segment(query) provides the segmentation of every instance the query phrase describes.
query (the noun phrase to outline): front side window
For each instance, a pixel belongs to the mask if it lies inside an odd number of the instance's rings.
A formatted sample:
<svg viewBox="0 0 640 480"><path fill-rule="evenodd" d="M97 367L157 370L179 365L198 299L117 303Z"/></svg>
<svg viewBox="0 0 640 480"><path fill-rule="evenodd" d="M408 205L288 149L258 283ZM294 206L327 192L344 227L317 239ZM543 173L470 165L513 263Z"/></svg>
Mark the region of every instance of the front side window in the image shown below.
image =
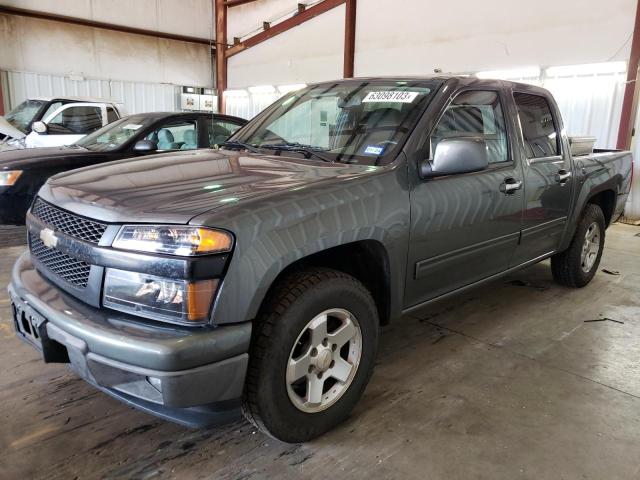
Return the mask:
<svg viewBox="0 0 640 480"><path fill-rule="evenodd" d="M5 117L8 122L16 128L26 134L29 126L38 112L46 103L45 101L37 100L26 100L7 113Z"/></svg>
<svg viewBox="0 0 640 480"><path fill-rule="evenodd" d="M206 121L210 146L213 146L221 143L227 140L241 125L234 123L219 120L212 118L207 118Z"/></svg>
<svg viewBox="0 0 640 480"><path fill-rule="evenodd" d="M414 126L420 113L430 100L439 83L435 81L411 81L376 80L372 81L355 81L315 85L295 92L281 99L264 115L253 121L231 140L249 144L255 148L275 151L280 150L300 153L311 159L317 159L320 155L310 156L309 151L318 152L325 160L373 165L393 160L398 145L403 142Z"/></svg>
<svg viewBox="0 0 640 480"><path fill-rule="evenodd" d="M102 116L100 107L86 106L71 106L58 113L53 119L48 122L48 134L73 135L84 135L95 131L102 127Z"/></svg>
<svg viewBox="0 0 640 480"><path fill-rule="evenodd" d="M195 120L166 124L156 129L145 138L157 142L157 150L189 150L198 148L197 141L197 133Z"/></svg>
<svg viewBox="0 0 640 480"><path fill-rule="evenodd" d="M528 159L542 158L556 156L560 155L560 149L559 136L557 132L557 128L548 100L542 96L537 95L518 93L514 93L514 99L516 104L523 137L525 151Z"/></svg>
<svg viewBox="0 0 640 480"><path fill-rule="evenodd" d="M472 90L463 92L456 96L446 109L435 128L431 136L431 159L438 143L444 139L466 137L483 139L486 145L488 163L495 163L509 161L507 136L503 112L498 93L494 91L486 91Z"/></svg>

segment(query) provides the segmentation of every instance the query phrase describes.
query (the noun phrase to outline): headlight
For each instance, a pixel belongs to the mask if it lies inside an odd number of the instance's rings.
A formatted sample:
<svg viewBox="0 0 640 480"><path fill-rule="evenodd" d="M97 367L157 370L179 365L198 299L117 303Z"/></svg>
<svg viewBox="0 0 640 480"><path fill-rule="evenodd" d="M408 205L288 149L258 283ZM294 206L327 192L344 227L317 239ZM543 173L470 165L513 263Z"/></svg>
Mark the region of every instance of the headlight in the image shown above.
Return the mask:
<svg viewBox="0 0 640 480"><path fill-rule="evenodd" d="M218 284L218 279L205 280L193 282L182 280L170 279L139 273L106 268L103 298L103 306L120 311L154 319L185 324L203 322L207 320L213 297Z"/></svg>
<svg viewBox="0 0 640 480"><path fill-rule="evenodd" d="M144 252L161 253L184 256L191 256L203 254L228 252L232 249L233 237L229 232L202 227L184 226L160 226L126 225L122 227L112 245L115 248Z"/></svg>
<svg viewBox="0 0 640 480"><path fill-rule="evenodd" d="M0 186L9 186L14 185L23 172L19 170L13 170L11 171L0 171Z"/></svg>

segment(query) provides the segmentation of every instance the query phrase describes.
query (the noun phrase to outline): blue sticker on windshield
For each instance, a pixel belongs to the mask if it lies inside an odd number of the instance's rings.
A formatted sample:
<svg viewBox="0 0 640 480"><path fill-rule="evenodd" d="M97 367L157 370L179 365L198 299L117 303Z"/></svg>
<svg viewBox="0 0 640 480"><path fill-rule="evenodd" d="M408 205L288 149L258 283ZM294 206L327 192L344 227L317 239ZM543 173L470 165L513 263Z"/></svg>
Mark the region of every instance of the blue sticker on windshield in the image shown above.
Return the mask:
<svg viewBox="0 0 640 480"><path fill-rule="evenodd" d="M381 147L369 145L364 151L364 154L375 155L380 155L384 152L384 147Z"/></svg>

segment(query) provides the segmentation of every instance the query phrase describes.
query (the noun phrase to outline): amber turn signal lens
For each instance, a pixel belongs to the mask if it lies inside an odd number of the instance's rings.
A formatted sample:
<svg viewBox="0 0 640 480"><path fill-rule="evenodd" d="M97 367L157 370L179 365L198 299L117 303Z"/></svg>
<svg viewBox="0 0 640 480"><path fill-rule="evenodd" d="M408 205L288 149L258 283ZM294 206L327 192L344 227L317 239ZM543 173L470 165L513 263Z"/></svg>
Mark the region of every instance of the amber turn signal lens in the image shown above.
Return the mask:
<svg viewBox="0 0 640 480"><path fill-rule="evenodd" d="M223 231L200 228L198 229L199 241L196 250L197 253L217 252L221 252L230 251L232 244L232 239L231 235Z"/></svg>
<svg viewBox="0 0 640 480"><path fill-rule="evenodd" d="M212 299L218 284L218 279L212 279L193 282L189 282L187 286L187 317L189 321L204 321L209 314L211 306Z"/></svg>

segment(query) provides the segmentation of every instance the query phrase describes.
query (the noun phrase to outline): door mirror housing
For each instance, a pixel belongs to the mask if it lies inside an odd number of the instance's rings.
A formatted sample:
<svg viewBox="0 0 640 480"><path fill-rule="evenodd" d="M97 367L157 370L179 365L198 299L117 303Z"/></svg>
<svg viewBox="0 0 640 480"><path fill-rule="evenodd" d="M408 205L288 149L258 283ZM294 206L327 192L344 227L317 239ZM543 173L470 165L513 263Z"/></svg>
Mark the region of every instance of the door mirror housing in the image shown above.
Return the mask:
<svg viewBox="0 0 640 480"><path fill-rule="evenodd" d="M137 153L147 153L152 152L157 150L157 143L151 140L138 140L133 147L133 151Z"/></svg>
<svg viewBox="0 0 640 480"><path fill-rule="evenodd" d="M45 134L48 132L48 128L47 124L41 121L37 121L32 124L32 130L37 133L40 134Z"/></svg>
<svg viewBox="0 0 640 480"><path fill-rule="evenodd" d="M483 138L473 137L461 137L457 138L447 138L443 139L438 143L433 156L433 160L426 160L421 163L420 168L420 175L424 178L474 172L483 170L488 167L488 161L486 143Z"/></svg>

